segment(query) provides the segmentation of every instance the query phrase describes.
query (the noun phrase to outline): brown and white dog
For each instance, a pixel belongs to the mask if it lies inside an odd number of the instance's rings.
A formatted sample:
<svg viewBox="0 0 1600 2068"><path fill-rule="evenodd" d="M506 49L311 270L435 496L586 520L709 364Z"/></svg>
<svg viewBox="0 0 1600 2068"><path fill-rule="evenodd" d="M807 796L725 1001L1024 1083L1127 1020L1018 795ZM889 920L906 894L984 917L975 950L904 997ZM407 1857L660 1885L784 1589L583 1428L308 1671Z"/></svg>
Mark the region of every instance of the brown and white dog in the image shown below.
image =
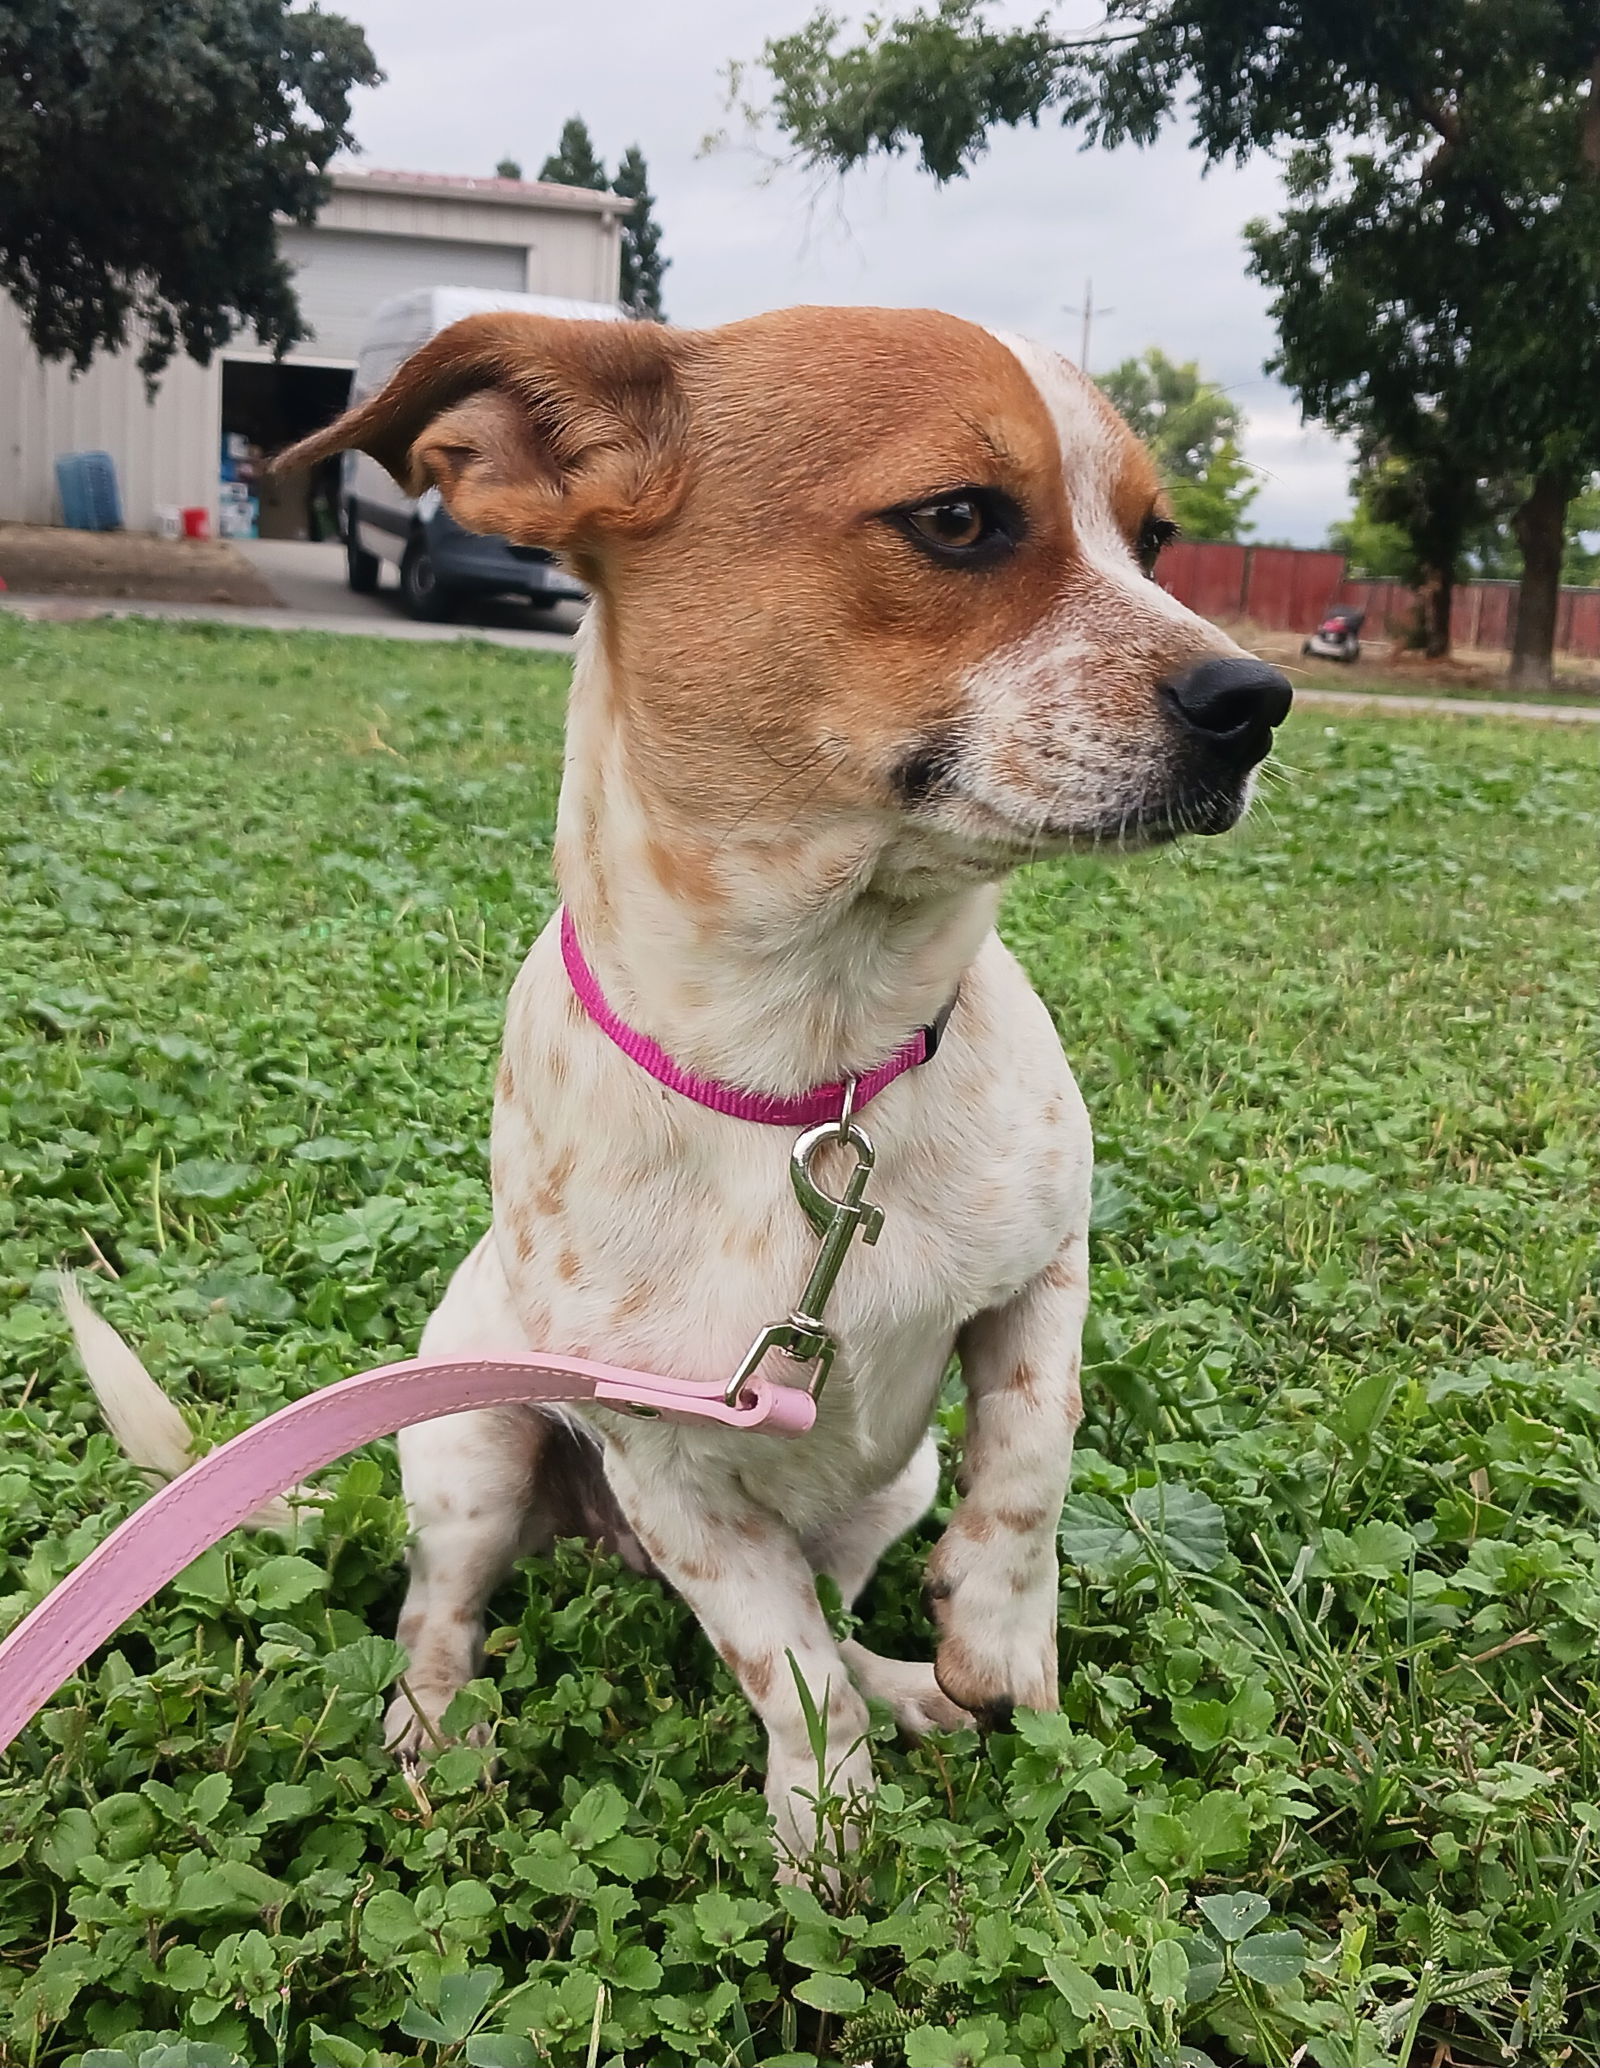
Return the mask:
<svg viewBox="0 0 1600 2068"><path fill-rule="evenodd" d="M444 331L371 399L288 456L299 465L354 446L416 490L431 479L466 528L560 549L595 592L578 644L556 856L561 891L605 996L618 1015L699 1076L778 1095L871 1070L956 999L938 1055L882 1092L869 1111L883 1239L851 1252L828 1315L841 1347L812 1432L801 1440L636 1420L599 1408L560 1420L517 1409L459 1415L400 1438L415 1540L401 1634L413 1697L390 1713L392 1740L415 1749L480 1664L484 1602L518 1556L580 1526L660 1571L687 1600L769 1732L768 1796L784 1848L811 1850L818 1776L795 1671L827 1714L829 1785L843 1796L872 1786L863 1693L883 1698L911 1732L1056 1705L1057 1528L1078 1417L1091 1153L1089 1123L1048 1014L993 929L1002 879L1040 854L1135 847L1234 824L1290 699L1287 684L1148 578L1170 524L1150 459L1093 386L1052 351L933 312L800 308L703 333L486 314ZM817 1246L788 1185L789 1133L702 1108L647 1076L586 1016L567 978L553 926L535 943L511 994L493 1121L493 1225L457 1272L422 1341L424 1355L543 1348L700 1380L729 1374L759 1327L791 1308ZM937 1661L905 1663L831 1636L813 1582L828 1573L849 1601L936 1493L931 1411L951 1353L959 1356L968 1398L961 1502L929 1565ZM160 1417L122 1373L119 1427Z"/></svg>

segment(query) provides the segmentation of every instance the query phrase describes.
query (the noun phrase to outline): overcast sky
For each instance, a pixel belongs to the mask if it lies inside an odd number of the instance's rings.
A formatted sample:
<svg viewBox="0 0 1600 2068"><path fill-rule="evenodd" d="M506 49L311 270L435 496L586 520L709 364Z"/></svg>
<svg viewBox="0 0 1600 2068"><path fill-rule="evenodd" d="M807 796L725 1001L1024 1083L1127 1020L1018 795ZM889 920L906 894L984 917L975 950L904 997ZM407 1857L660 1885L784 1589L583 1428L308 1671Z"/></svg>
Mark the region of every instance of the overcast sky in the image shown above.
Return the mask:
<svg viewBox="0 0 1600 2068"><path fill-rule="evenodd" d="M358 96L354 124L367 166L485 175L506 155L534 176L569 114L582 113L608 166L634 141L646 152L671 267L663 291L670 320L701 326L800 301L931 306L1049 340L1078 358L1085 279L1092 278L1096 306L1090 362L1097 371L1154 343L1222 382L1248 413L1247 451L1263 487L1251 513L1257 536L1315 545L1347 506L1348 460L1332 439L1301 426L1294 401L1261 371L1274 343L1262 289L1245 276L1241 225L1277 207L1277 176L1266 161L1201 175L1200 160L1175 133L1148 151L1082 152L1058 125L1002 134L970 177L941 189L908 162L883 164L830 184L764 163L727 107L726 66L807 18L814 0L453 0L328 0L362 23L388 82ZM705 138L722 129L729 143L707 152Z"/></svg>

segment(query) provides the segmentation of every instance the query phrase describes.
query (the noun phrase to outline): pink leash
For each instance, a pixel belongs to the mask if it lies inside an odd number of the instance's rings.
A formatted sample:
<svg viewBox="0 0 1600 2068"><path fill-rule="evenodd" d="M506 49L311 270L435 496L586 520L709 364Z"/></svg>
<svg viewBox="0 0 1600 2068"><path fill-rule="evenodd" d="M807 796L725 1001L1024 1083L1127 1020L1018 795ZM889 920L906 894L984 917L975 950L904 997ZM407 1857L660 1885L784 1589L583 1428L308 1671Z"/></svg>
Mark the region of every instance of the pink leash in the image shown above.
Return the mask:
<svg viewBox="0 0 1600 2068"><path fill-rule="evenodd" d="M851 1116L887 1086L934 1055L955 1001L873 1072L790 1097L762 1094L695 1076L613 1012L582 952L572 920L563 908L560 935L566 972L585 1011L622 1051L662 1084L716 1111L762 1124L805 1127L790 1160L798 1200L822 1241L818 1259L791 1315L761 1331L730 1382L687 1383L576 1358L518 1352L495 1358L411 1360L382 1367L312 1393L204 1456L154 1494L39 1604L0 1645L0 1752L89 1656L197 1556L246 1521L260 1505L351 1450L399 1429L463 1411L516 1403L593 1402L636 1412L792 1436L810 1429L835 1348L820 1316L853 1237L874 1243L883 1217L864 1197L874 1150ZM822 1191L810 1174L811 1156L831 1141L851 1147L857 1162L842 1199ZM809 1387L781 1386L759 1376L759 1366L774 1351L813 1371Z"/></svg>
<svg viewBox="0 0 1600 2068"><path fill-rule="evenodd" d="M751 1376L734 1406L726 1402L727 1382L688 1383L581 1359L538 1354L509 1354L495 1358L410 1360L388 1365L321 1389L278 1411L201 1458L126 1519L0 1643L0 1752L4 1749L81 1664L198 1555L245 1521L260 1505L341 1456L395 1430L455 1413L515 1403L592 1402L640 1413L795 1436L811 1427L817 1407L809 1391Z"/></svg>

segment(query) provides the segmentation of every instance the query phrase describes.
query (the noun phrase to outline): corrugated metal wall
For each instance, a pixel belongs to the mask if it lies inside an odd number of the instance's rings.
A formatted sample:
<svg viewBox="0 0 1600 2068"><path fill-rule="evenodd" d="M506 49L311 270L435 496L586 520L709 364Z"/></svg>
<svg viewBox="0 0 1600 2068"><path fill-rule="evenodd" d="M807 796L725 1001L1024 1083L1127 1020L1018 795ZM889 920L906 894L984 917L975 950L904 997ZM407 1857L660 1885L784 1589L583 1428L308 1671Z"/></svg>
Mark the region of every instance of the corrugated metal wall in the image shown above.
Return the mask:
<svg viewBox="0 0 1600 2068"><path fill-rule="evenodd" d="M320 223L315 229L287 228L280 233L280 246L295 268L296 290L314 335L291 357L314 355L355 363L371 311L383 301L423 285L449 285L518 293L526 291L528 253L520 244L450 240L326 229Z"/></svg>
<svg viewBox="0 0 1600 2068"><path fill-rule="evenodd" d="M1157 580L1162 587L1200 615L1222 622L1243 615L1248 554L1243 545L1179 542L1163 550L1157 568Z"/></svg>
<svg viewBox="0 0 1600 2068"><path fill-rule="evenodd" d="M108 449L116 458L125 522L131 530L151 529L159 505L216 507L220 365L203 368L180 356L166 369L154 404L147 400L134 353L99 358L86 373L75 378L66 363L42 363L33 351L21 315L9 298L0 292L0 519L42 525L62 521L53 468L57 454L86 449Z"/></svg>

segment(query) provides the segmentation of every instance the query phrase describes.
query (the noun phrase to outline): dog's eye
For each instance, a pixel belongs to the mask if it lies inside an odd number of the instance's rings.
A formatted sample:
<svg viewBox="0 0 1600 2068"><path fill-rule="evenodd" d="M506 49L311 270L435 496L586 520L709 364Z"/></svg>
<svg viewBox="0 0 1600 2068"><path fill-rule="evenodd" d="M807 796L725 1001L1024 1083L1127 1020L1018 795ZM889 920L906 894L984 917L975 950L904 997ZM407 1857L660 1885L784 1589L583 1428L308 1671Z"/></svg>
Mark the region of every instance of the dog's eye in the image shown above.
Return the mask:
<svg viewBox="0 0 1600 2068"><path fill-rule="evenodd" d="M1162 549L1177 537L1180 527L1170 519L1152 516L1145 519L1140 529L1136 550L1140 567L1147 577L1152 577Z"/></svg>
<svg viewBox="0 0 1600 2068"><path fill-rule="evenodd" d="M965 487L883 513L915 546L944 565L969 567L988 566L1007 556L1017 545L1024 528L1021 512L1007 495L988 488Z"/></svg>
<svg viewBox="0 0 1600 2068"><path fill-rule="evenodd" d="M944 548L967 549L979 543L987 529L985 515L975 500L964 495L922 505L906 513L906 522L916 533L930 544Z"/></svg>

